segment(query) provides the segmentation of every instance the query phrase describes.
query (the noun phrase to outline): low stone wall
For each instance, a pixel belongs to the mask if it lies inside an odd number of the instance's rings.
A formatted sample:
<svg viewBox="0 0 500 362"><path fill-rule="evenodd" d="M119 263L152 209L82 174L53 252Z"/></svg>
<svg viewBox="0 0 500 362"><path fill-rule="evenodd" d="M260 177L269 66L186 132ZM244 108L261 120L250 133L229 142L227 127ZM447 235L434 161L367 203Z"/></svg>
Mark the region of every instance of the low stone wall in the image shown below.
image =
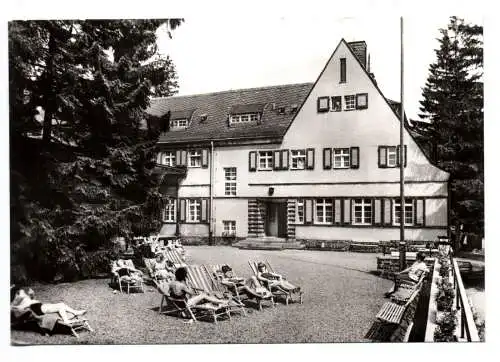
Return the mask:
<svg viewBox="0 0 500 362"><path fill-rule="evenodd" d="M209 245L209 240L208 236L196 236L182 237L182 236L178 239L182 245L192 246L201 245ZM212 245L231 245L245 239L241 237L224 237L214 236L212 239Z"/></svg>

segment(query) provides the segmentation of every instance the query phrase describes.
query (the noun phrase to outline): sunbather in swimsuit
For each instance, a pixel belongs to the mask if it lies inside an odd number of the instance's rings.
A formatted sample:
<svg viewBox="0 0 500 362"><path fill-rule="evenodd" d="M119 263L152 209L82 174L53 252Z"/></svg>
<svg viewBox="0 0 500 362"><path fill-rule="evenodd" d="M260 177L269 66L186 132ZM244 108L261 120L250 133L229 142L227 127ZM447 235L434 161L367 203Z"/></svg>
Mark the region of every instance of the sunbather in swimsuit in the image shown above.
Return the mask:
<svg viewBox="0 0 500 362"><path fill-rule="evenodd" d="M233 274L232 269L228 265L224 265L221 269L223 276L221 283L238 292L239 293L245 293L248 295L264 297L264 298L270 296L271 294L268 290L262 287L258 281L255 276L251 277L247 279L236 277Z"/></svg>
<svg viewBox="0 0 500 362"><path fill-rule="evenodd" d="M68 306L64 303L42 303L34 298L34 293L30 288L27 293L24 289L13 287L11 290L11 309L21 313L24 310L30 310L35 314L39 316L51 313L58 313L64 323L69 323L71 318L69 318L68 313L72 314L74 316L81 316L87 312L84 310L76 310Z"/></svg>
<svg viewBox="0 0 500 362"><path fill-rule="evenodd" d="M258 267L257 279L264 282L268 284L270 288L276 288L281 289L287 292L293 292L300 291L300 287L295 286L285 279L279 274L268 271L266 266L263 262L259 262L257 267Z"/></svg>

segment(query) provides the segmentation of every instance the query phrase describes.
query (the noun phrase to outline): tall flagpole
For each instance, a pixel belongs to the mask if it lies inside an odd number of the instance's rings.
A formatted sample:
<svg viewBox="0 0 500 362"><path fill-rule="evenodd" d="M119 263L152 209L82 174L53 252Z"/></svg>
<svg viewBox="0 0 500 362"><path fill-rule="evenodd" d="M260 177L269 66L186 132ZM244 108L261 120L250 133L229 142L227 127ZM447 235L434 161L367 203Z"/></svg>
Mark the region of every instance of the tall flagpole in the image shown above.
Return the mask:
<svg viewBox="0 0 500 362"><path fill-rule="evenodd" d="M406 267L406 253L405 230L404 226L405 222L405 209L404 186L404 165L406 156L404 150L404 67L403 24L403 16L400 17L401 49L401 70L400 79L401 101L400 118L401 116L400 125L400 140L399 155L400 177L400 236L399 259L399 264L400 270L404 270Z"/></svg>

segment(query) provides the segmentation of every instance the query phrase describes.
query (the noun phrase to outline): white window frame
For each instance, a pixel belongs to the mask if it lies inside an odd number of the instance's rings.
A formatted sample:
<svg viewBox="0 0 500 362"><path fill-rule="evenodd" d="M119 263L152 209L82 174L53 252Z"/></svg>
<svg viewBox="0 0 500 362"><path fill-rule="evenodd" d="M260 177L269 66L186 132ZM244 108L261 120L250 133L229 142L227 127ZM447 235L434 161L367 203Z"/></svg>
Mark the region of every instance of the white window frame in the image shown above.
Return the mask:
<svg viewBox="0 0 500 362"><path fill-rule="evenodd" d="M354 199L353 198L354 215L352 223L356 225L372 225L372 218L374 210L373 211L372 199L366 198L358 198ZM360 216L361 221L357 221ZM358 211L361 213L358 217ZM359 211L358 210L357 208L360 208ZM369 213L368 211L369 208Z"/></svg>
<svg viewBox="0 0 500 362"><path fill-rule="evenodd" d="M334 215L333 210L333 200L329 199L315 199L314 208L314 216L315 224L324 225L328 225L333 223L333 219ZM319 217L318 212L318 208L320 208L322 212L321 220ZM330 220L328 220L327 215L327 210L330 210Z"/></svg>
<svg viewBox="0 0 500 362"><path fill-rule="evenodd" d="M341 169L350 168L351 166L350 152L350 148L334 148L333 151L333 169Z"/></svg>
<svg viewBox="0 0 500 362"><path fill-rule="evenodd" d="M408 226L413 226L415 218L414 219L415 214L414 199L410 198L405 198L405 210L404 214L405 220L405 225ZM400 225L400 221L398 220L399 216L400 218L401 204L399 199L394 199L393 202L393 225ZM410 223L406 220L411 219ZM399 212L398 213L397 208L399 208Z"/></svg>
<svg viewBox="0 0 500 362"><path fill-rule="evenodd" d="M344 109L345 111L354 110L356 109L356 95L345 95L344 98Z"/></svg>
<svg viewBox="0 0 500 362"><path fill-rule="evenodd" d="M256 122L260 120L260 113L243 113L239 114L231 114L229 119L229 123L232 124L238 124L243 123Z"/></svg>
<svg viewBox="0 0 500 362"><path fill-rule="evenodd" d="M304 219L305 213L305 203L303 199L300 199L296 201L295 216L295 223L298 224L304 224L305 217Z"/></svg>
<svg viewBox="0 0 500 362"><path fill-rule="evenodd" d="M272 170L273 166L273 151L258 151L258 170L263 171L265 171ZM263 168L262 165L261 161L264 161L265 166Z"/></svg>
<svg viewBox="0 0 500 362"><path fill-rule="evenodd" d="M202 152L199 150L190 150L188 153L188 167L193 168L197 168L202 166Z"/></svg>
<svg viewBox="0 0 500 362"><path fill-rule="evenodd" d="M386 149L386 167L396 167L397 165L397 147L395 146L387 146ZM393 156L393 160L391 160L391 156Z"/></svg>
<svg viewBox="0 0 500 362"><path fill-rule="evenodd" d="M197 223L201 222L201 200L199 199L187 199L186 201L187 215L186 221L190 223Z"/></svg>
<svg viewBox="0 0 500 362"><path fill-rule="evenodd" d="M187 128L189 124L188 119L184 118L182 119L174 119L170 121L170 129L185 129Z"/></svg>
<svg viewBox="0 0 500 362"><path fill-rule="evenodd" d="M162 154L162 160L161 158L162 165L169 166L175 166L176 158L175 152L173 151L167 151Z"/></svg>
<svg viewBox="0 0 500 362"><path fill-rule="evenodd" d="M163 222L176 222L176 211L177 213L176 200L174 199L167 199L163 212Z"/></svg>
<svg viewBox="0 0 500 362"><path fill-rule="evenodd" d="M290 153L290 169L293 170L304 170L306 166L306 151L304 150L291 150ZM299 162L303 162L302 163L300 167Z"/></svg>
<svg viewBox="0 0 500 362"><path fill-rule="evenodd" d="M236 221L234 220L224 220L222 221L223 225L223 231L222 235L225 236L235 236L236 234Z"/></svg>
<svg viewBox="0 0 500 362"><path fill-rule="evenodd" d="M236 196L237 188L237 168L235 167L226 167L228 168L224 168L224 177L225 181L224 186L224 194L227 196Z"/></svg>

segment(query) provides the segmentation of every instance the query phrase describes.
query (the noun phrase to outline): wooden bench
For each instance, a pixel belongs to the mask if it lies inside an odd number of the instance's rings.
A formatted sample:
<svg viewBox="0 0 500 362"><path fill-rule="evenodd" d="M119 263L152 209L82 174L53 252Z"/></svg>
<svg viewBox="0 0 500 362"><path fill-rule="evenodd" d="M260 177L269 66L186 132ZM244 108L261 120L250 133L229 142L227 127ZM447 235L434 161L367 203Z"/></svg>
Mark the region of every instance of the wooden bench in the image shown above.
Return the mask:
<svg viewBox="0 0 500 362"><path fill-rule="evenodd" d="M399 324L406 308L406 304L404 305L399 304L389 301L384 304L381 309L376 316L377 319L384 322L396 324Z"/></svg>

